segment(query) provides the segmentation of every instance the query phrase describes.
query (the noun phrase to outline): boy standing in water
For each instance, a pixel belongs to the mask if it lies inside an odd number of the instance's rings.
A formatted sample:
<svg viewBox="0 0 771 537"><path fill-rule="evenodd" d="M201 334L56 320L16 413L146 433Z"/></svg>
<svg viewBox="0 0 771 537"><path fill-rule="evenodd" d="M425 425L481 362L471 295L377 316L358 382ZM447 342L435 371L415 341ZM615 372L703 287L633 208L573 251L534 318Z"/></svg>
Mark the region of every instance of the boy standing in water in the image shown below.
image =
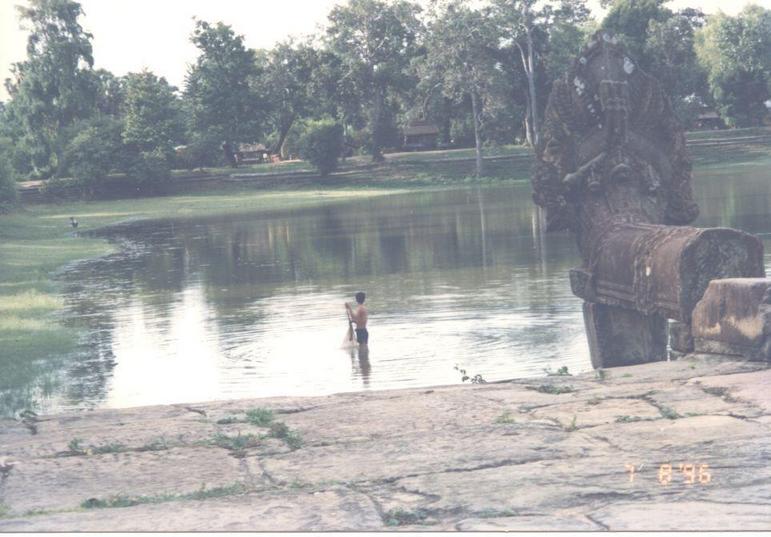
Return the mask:
<svg viewBox="0 0 771 537"><path fill-rule="evenodd" d="M352 320L356 323L356 327L355 331L357 340L359 344L360 348L367 348L368 344L368 332L366 327L368 318L368 312L364 304L366 296L364 292L357 292L355 295L355 299L358 305L354 311L346 301L345 306Z"/></svg>

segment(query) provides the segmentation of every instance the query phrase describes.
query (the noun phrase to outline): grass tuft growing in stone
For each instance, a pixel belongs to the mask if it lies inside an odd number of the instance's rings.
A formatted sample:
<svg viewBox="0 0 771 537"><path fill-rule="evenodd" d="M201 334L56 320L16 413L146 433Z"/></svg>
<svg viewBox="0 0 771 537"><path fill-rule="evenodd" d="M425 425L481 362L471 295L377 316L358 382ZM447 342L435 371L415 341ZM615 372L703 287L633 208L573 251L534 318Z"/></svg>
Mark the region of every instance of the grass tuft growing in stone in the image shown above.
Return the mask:
<svg viewBox="0 0 771 537"><path fill-rule="evenodd" d="M216 424L221 425L225 425L230 424L239 423L243 420L241 420L236 416L227 416L224 418L222 418L216 421Z"/></svg>
<svg viewBox="0 0 771 537"><path fill-rule="evenodd" d="M235 484L207 489L204 484L200 490L189 493L166 493L155 495L147 495L131 496L122 494L109 497L105 499L95 498L90 498L83 501L80 505L82 509L92 509L119 508L145 504L156 504L174 501L195 500L201 500L211 498L218 498L240 494L246 491L245 486L241 483L235 483Z"/></svg>
<svg viewBox="0 0 771 537"><path fill-rule="evenodd" d="M274 419L274 415L272 411L273 410L261 408L254 408L256 409L251 409L246 412L246 417L248 422L254 425L262 427L266 427L272 423Z"/></svg>
<svg viewBox="0 0 771 537"><path fill-rule="evenodd" d="M410 511L399 508L390 510L384 514L385 524L390 527L414 524L424 524L429 515L425 510L421 509Z"/></svg>
<svg viewBox="0 0 771 537"><path fill-rule="evenodd" d="M68 449L71 454L80 455L85 455L86 453L85 449L81 445L82 440L78 438L73 438L68 444Z"/></svg>
<svg viewBox="0 0 771 537"><path fill-rule="evenodd" d="M493 518L508 517L517 516L516 512L507 509L505 510L486 509L474 514L475 517L484 519L489 518Z"/></svg>
<svg viewBox="0 0 771 537"><path fill-rule="evenodd" d="M87 447L82 444L82 439L78 438L73 438L68 444L68 451L59 453L58 456L83 456L125 452L129 450L124 444L117 442L109 443L96 446L92 445Z"/></svg>
<svg viewBox="0 0 771 537"><path fill-rule="evenodd" d="M563 366L554 371L549 368L545 368L543 369L547 376L573 376L569 372L567 366Z"/></svg>
<svg viewBox="0 0 771 537"><path fill-rule="evenodd" d="M569 385L563 386L558 386L546 384L543 384L536 387L528 386L527 389L533 390L542 393L555 395L576 392L575 388Z"/></svg>
<svg viewBox="0 0 771 537"><path fill-rule="evenodd" d="M296 431L292 431L284 422L275 422L271 424L270 429L269 436L283 440L287 446L294 450L295 449L299 449L302 445L302 438Z"/></svg>
<svg viewBox="0 0 771 537"><path fill-rule="evenodd" d="M127 447L119 442L114 443L110 443L98 446L92 446L89 448L91 453L96 454L118 453L122 452L127 451Z"/></svg>
<svg viewBox="0 0 771 537"><path fill-rule="evenodd" d="M615 421L617 422L615 423L629 423L634 422L645 421L646 419L639 416L635 416L623 415L621 416L617 416Z"/></svg>
<svg viewBox="0 0 771 537"><path fill-rule="evenodd" d="M505 410L501 415L496 418L495 422L501 424L512 424L516 423L515 419L509 410Z"/></svg>
<svg viewBox="0 0 771 537"><path fill-rule="evenodd" d="M722 398L725 401L730 403L733 402L737 402L737 399L730 395L728 389L724 387L715 387L701 386L702 390L706 393L712 395Z"/></svg>
<svg viewBox="0 0 771 537"><path fill-rule="evenodd" d="M218 433L213 437L212 442L219 447L238 453L248 448L253 447L259 444L259 438L253 434L242 435L239 433L235 436L230 436L222 433Z"/></svg>
<svg viewBox="0 0 771 537"><path fill-rule="evenodd" d="M663 405L659 407L659 411L662 416L667 419L673 420L678 419L683 417L682 415L678 414L675 410L670 407Z"/></svg>
<svg viewBox="0 0 771 537"><path fill-rule="evenodd" d="M170 449L164 437L161 437L149 443L144 445L137 449L137 451L160 451Z"/></svg>

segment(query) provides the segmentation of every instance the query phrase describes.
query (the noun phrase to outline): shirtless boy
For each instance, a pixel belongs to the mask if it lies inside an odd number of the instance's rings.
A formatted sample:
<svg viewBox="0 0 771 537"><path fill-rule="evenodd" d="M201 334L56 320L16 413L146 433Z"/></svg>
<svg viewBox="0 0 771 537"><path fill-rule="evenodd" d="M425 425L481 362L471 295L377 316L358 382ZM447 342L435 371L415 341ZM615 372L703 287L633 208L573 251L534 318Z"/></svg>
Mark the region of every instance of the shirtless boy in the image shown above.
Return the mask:
<svg viewBox="0 0 771 537"><path fill-rule="evenodd" d="M350 315L351 319L356 323L356 329L355 329L357 341L361 347L367 347L368 343L368 332L366 327L368 318L368 312L364 304L365 298L366 296L364 292L356 292L355 299L358 305L355 310L351 308L350 303L345 303L345 306Z"/></svg>

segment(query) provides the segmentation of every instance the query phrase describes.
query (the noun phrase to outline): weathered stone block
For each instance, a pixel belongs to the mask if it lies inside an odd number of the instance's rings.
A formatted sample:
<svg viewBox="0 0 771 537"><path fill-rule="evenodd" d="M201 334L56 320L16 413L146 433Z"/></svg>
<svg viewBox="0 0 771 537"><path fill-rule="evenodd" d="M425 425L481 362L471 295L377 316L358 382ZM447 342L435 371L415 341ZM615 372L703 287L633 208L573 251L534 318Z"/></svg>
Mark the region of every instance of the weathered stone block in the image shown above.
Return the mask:
<svg viewBox="0 0 771 537"><path fill-rule="evenodd" d="M696 351L717 354L740 355L748 359L771 361L771 279L763 278L730 278L711 281L703 297L695 306L692 316L692 332Z"/></svg>
<svg viewBox="0 0 771 537"><path fill-rule="evenodd" d="M669 343L672 350L681 353L689 353L694 351L694 343L690 325L689 324L676 321L669 322Z"/></svg>
<svg viewBox="0 0 771 537"><path fill-rule="evenodd" d="M701 298L709 282L716 278L765 277L762 244L758 238L742 231L724 228L708 228L678 227L637 223L622 223L614 226L596 245L591 273L584 269L574 269L571 273L571 285L573 293L587 301L636 310L647 315L655 314L688 323L692 309Z"/></svg>
<svg viewBox="0 0 771 537"><path fill-rule="evenodd" d="M667 320L657 315L645 315L637 311L608 305L585 302L583 308L584 318L589 344L592 364L595 369L632 365L664 360L666 359L667 334Z"/></svg>

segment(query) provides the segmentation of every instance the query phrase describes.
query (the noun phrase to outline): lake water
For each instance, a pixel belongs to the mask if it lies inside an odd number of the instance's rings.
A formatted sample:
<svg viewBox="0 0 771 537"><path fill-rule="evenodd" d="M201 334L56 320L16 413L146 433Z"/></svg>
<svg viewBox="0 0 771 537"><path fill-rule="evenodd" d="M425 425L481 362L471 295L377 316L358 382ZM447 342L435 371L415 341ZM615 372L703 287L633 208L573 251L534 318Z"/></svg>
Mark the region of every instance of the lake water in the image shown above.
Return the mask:
<svg viewBox="0 0 771 537"><path fill-rule="evenodd" d="M68 324L86 329L87 337L76 354L61 361L45 394L38 398L42 412L87 407L118 407L283 395L316 395L355 390L400 388L461 382L459 368L491 380L542 375L545 369L567 366L572 374L591 369L579 301L570 291L567 271L579 262L573 238L568 233L543 235L527 183L505 186L434 191L355 200L309 209L235 218L138 223L110 236L122 245L121 253L79 265L63 274ZM696 225L737 227L760 235L771 252L771 181L765 167L741 166L742 175L697 172L695 186L702 213ZM348 328L343 303L364 289L370 311L370 351L367 359L340 347Z"/></svg>

